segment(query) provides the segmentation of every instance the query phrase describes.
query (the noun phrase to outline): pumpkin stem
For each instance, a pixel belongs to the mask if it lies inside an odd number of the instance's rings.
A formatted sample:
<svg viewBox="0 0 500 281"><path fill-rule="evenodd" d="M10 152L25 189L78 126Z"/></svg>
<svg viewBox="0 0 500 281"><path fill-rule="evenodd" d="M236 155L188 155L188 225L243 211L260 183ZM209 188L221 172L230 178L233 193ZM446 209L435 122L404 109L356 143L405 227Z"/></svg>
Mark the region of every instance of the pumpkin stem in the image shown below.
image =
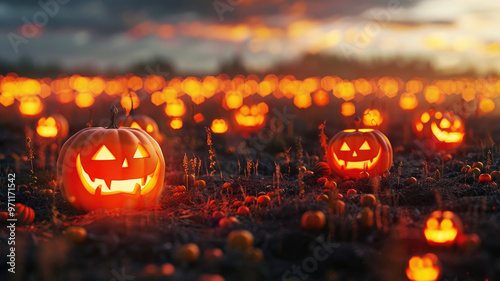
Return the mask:
<svg viewBox="0 0 500 281"><path fill-rule="evenodd" d="M118 108L114 105L110 108L111 122L110 126L106 129L117 129L118 127L115 122L115 117L118 112Z"/></svg>
<svg viewBox="0 0 500 281"><path fill-rule="evenodd" d="M355 126L356 131L360 130L359 129L359 127L361 120L362 119L358 116L356 116L354 120Z"/></svg>

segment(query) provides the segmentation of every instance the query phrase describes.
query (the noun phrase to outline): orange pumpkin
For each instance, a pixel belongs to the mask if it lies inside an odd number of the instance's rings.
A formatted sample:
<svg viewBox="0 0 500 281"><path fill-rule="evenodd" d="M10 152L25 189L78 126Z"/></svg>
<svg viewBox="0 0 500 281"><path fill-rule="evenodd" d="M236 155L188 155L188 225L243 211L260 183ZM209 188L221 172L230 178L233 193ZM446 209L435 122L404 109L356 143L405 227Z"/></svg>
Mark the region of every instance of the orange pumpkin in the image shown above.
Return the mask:
<svg viewBox="0 0 500 281"><path fill-rule="evenodd" d="M18 204L15 204L16 216L17 221L21 224L27 224L32 223L35 217L35 213L33 209L24 205L20 203L16 203Z"/></svg>
<svg viewBox="0 0 500 281"><path fill-rule="evenodd" d="M422 256L414 256L409 260L407 269L406 270L406 274L409 280L414 281L433 281L437 280L440 274L440 268L439 261L436 255L432 254L433 253L429 253Z"/></svg>
<svg viewBox="0 0 500 281"><path fill-rule="evenodd" d="M234 114L234 118L240 130L250 133L251 132L256 132L265 126L266 116L269 110L268 105L263 102L256 105L249 106L245 105L236 110Z"/></svg>
<svg viewBox="0 0 500 281"><path fill-rule="evenodd" d="M448 246L453 244L458 236L462 233L462 224L460 218L455 214L449 211L434 211L427 220L424 230L424 234L429 244L433 245L437 245Z"/></svg>
<svg viewBox="0 0 500 281"><path fill-rule="evenodd" d="M117 127L114 122L114 116L118 110L113 106L112 111L111 126L107 128L99 127L86 128L73 135L63 146L58 159L57 170L63 197L76 207L87 211L106 208L135 208L150 205L156 203L162 190L165 171L165 164L161 149L156 141L144 131L136 128Z"/></svg>
<svg viewBox="0 0 500 281"><path fill-rule="evenodd" d="M413 128L416 135L420 137L432 139L441 149L451 149L460 146L463 141L465 134L464 122L460 117L452 112L445 111L445 110L438 111L430 109L430 110L419 114L413 122Z"/></svg>
<svg viewBox="0 0 500 281"><path fill-rule="evenodd" d="M36 128L37 135L44 138L66 138L69 131L69 127L67 119L63 116L59 114L54 114L47 117L47 118L43 117L39 119Z"/></svg>
<svg viewBox="0 0 500 281"><path fill-rule="evenodd" d="M347 129L336 134L331 140L328 148L327 159L333 173L341 177L348 177L355 178L359 176L360 172L367 171L371 176L380 175L391 168L393 160L393 152L391 144L385 135L378 130L370 129Z"/></svg>

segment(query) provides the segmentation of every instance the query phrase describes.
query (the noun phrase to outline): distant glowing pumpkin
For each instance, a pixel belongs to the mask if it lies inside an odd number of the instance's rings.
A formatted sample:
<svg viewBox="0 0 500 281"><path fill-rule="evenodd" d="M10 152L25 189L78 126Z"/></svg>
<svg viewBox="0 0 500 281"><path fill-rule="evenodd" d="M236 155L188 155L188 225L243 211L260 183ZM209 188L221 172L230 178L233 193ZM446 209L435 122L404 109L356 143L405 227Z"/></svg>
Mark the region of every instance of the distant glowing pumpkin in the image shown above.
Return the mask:
<svg viewBox="0 0 500 281"><path fill-rule="evenodd" d="M455 214L449 211L434 211L427 220L424 230L424 234L429 244L434 245L438 245L447 246L452 245L455 241L458 235L462 234L462 224L460 218Z"/></svg>
<svg viewBox="0 0 500 281"><path fill-rule="evenodd" d="M333 173L341 177L348 177L355 178L359 176L360 172L367 171L371 176L380 175L391 168L393 161L393 152L391 144L385 135L379 131L374 129L347 129L336 134L331 140L328 148L327 159Z"/></svg>
<svg viewBox="0 0 500 281"><path fill-rule="evenodd" d="M258 131L265 126L266 115L269 109L267 104L263 102L256 105L251 106L245 105L236 110L234 114L235 121L238 126L240 130L247 132L254 132Z"/></svg>
<svg viewBox="0 0 500 281"><path fill-rule="evenodd" d="M59 114L54 114L48 117L43 117L38 120L36 128L37 135L44 138L63 138L67 137L69 131L69 127L67 119L63 116Z"/></svg>
<svg viewBox="0 0 500 281"><path fill-rule="evenodd" d="M109 128L95 127L85 128L71 137L63 146L58 159L57 171L63 197L77 208L88 211L97 209L120 208L134 208L146 206L156 203L161 192L165 173L165 164L161 149L155 140L144 131L136 128L118 128L115 124L113 110L112 119L112 124Z"/></svg>
<svg viewBox="0 0 500 281"><path fill-rule="evenodd" d="M118 125L120 127L128 127L140 129L147 132L153 138L160 144L163 142L164 137L159 129L158 125L155 120L145 115L133 114L132 110L130 115L121 119Z"/></svg>
<svg viewBox="0 0 500 281"><path fill-rule="evenodd" d="M228 126L225 120L223 119L215 119L212 121L211 128L212 132L218 134L222 134L228 131Z"/></svg>
<svg viewBox="0 0 500 281"><path fill-rule="evenodd" d="M411 257L408 263L408 266L406 270L406 274L409 280L414 281L433 281L437 280L440 275L440 268L439 261L436 255L431 253L428 253L423 256L415 256Z"/></svg>
<svg viewBox="0 0 500 281"><path fill-rule="evenodd" d="M416 116L413 122L413 128L417 136L432 139L441 149L448 149L455 148L461 145L465 136L465 130L464 123L460 117L452 112L444 111L436 111L431 109Z"/></svg>
<svg viewBox="0 0 500 281"><path fill-rule="evenodd" d="M363 123L366 127L371 127L376 128L381 126L384 121L384 114L380 111L381 110L368 108L364 111L362 119Z"/></svg>

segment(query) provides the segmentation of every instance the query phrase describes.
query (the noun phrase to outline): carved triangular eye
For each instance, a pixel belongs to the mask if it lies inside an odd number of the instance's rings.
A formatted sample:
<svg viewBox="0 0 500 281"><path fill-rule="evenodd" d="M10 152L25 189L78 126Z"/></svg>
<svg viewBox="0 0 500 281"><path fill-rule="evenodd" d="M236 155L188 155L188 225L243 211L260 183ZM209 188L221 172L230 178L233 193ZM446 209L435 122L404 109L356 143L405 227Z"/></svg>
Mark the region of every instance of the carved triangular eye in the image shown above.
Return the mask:
<svg viewBox="0 0 500 281"><path fill-rule="evenodd" d="M102 145L100 149L96 152L92 158L92 160L116 160L115 156L113 155L105 145Z"/></svg>
<svg viewBox="0 0 500 281"><path fill-rule="evenodd" d="M130 127L133 128L141 129L142 131L142 129L138 123L134 121L131 125Z"/></svg>
<svg viewBox="0 0 500 281"><path fill-rule="evenodd" d="M340 151L349 151L351 150L349 146L348 146L346 142L344 142L340 149Z"/></svg>
<svg viewBox="0 0 500 281"><path fill-rule="evenodd" d="M134 158L145 158L149 157L149 155L146 149L140 144L139 145L133 157Z"/></svg>
<svg viewBox="0 0 500 281"><path fill-rule="evenodd" d="M146 130L148 133L152 133L153 131L153 125L149 124L148 124L146 128Z"/></svg>
<svg viewBox="0 0 500 281"><path fill-rule="evenodd" d="M371 148L366 140L365 141L362 145L359 150L371 150Z"/></svg>

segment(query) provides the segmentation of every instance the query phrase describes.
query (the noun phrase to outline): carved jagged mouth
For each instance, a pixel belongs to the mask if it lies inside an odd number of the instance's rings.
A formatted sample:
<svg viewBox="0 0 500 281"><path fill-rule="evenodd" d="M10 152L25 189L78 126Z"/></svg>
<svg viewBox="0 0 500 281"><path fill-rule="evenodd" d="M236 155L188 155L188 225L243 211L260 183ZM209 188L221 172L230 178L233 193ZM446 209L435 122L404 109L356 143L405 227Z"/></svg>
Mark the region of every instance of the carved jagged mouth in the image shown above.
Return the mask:
<svg viewBox="0 0 500 281"><path fill-rule="evenodd" d="M93 195L111 195L121 193L143 195L151 191L157 183L159 175L160 164L159 160L154 172L142 178L121 180L111 180L109 181L97 178L91 179L90 175L86 172L81 163L80 154L78 154L76 161L77 170L80 180L87 191Z"/></svg>
<svg viewBox="0 0 500 281"><path fill-rule="evenodd" d="M461 143L465 134L466 133L460 132L451 132L443 131L439 128L435 122L434 121L431 125L431 129L434 135L439 141L447 143Z"/></svg>
<svg viewBox="0 0 500 281"><path fill-rule="evenodd" d="M458 233L459 232L455 229L440 229L442 230L434 229L425 229L424 232L426 239L435 243L444 243L454 241Z"/></svg>
<svg viewBox="0 0 500 281"><path fill-rule="evenodd" d="M370 169L375 165L377 164L381 156L382 150L380 147L378 153L375 157L370 160L360 161L348 161L342 160L337 157L336 153L333 153L336 163L338 163L342 168L347 170L356 169L364 170L366 169Z"/></svg>

